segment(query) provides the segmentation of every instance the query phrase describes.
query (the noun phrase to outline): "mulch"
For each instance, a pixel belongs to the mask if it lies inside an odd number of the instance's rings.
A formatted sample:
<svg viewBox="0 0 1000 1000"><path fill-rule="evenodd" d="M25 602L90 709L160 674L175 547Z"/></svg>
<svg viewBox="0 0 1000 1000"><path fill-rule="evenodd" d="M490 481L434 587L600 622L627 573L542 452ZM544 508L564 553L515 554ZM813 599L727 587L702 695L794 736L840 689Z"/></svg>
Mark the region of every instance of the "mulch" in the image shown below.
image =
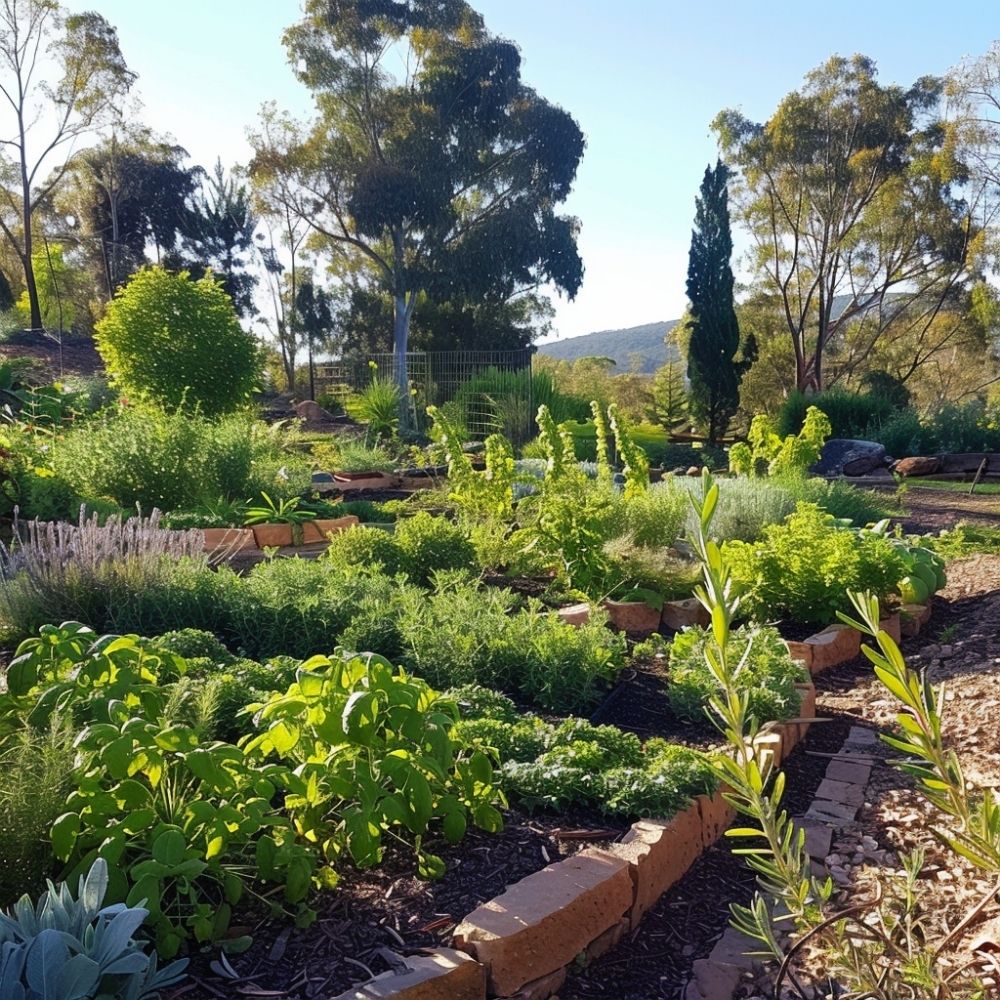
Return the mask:
<svg viewBox="0 0 1000 1000"><path fill-rule="evenodd" d="M448 872L439 882L418 879L413 854L402 846L388 846L383 863L370 871L345 868L337 889L319 894L312 900L318 917L310 927L297 931L289 918L241 913L234 916L254 938L251 950L226 959L235 976L229 976L215 949L192 956L187 982L164 994L164 1000L208 1000L221 996L268 996L302 1000L334 996L390 968L391 953L407 953L425 947L447 945L457 923L480 904L502 893L509 885L586 846L618 838L628 829L629 823L582 813L531 817L515 810L507 813L503 832L493 835L472 829L457 847L431 841L425 846L444 859Z"/></svg>
<svg viewBox="0 0 1000 1000"><path fill-rule="evenodd" d="M669 679L665 657L646 660L634 660L619 678L618 682L591 717L591 721L597 724L611 724L645 739L655 736L703 750L720 745L719 733L707 719L691 722L679 718L670 711L668 699Z"/></svg>

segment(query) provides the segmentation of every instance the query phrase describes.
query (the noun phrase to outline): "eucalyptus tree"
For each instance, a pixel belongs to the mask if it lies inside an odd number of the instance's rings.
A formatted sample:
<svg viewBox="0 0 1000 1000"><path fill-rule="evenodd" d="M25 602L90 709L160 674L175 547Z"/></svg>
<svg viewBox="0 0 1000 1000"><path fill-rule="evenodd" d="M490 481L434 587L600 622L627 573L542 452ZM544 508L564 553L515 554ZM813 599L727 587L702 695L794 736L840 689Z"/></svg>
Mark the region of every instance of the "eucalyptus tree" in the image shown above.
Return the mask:
<svg viewBox="0 0 1000 1000"><path fill-rule="evenodd" d="M66 175L78 142L114 117L117 104L135 81L119 48L116 30L98 13L66 14L55 0L0 0L0 220L0 231L22 264L33 329L43 326L33 261L35 215Z"/></svg>
<svg viewBox="0 0 1000 1000"><path fill-rule="evenodd" d="M397 376L403 385L411 319L421 294L438 301L496 297L505 302L548 283L572 297L581 284L584 269L576 247L577 221L556 211L569 194L584 148L584 138L574 119L522 82L520 53L514 43L489 35L480 16L462 0L305 0L305 18L286 32L284 42L295 74L313 93L318 114L307 126L288 120L257 133L250 177L280 194L300 219L306 220L318 242L391 298Z"/></svg>
<svg viewBox="0 0 1000 1000"><path fill-rule="evenodd" d="M804 87L787 95L767 122L755 123L736 111L722 111L713 122L725 160L740 177L733 198L752 239L750 261L760 292L777 298L795 357L795 380L799 389L820 389L828 379L826 362L829 351L848 349L837 374L849 374L864 363L886 331L904 329L915 335L932 325L942 310L959 309L981 261L982 228L968 199L968 171L942 120L943 81L925 76L908 88L880 85L872 59L835 57L807 75Z"/></svg>
<svg viewBox="0 0 1000 1000"><path fill-rule="evenodd" d="M201 168L187 165L188 154L182 147L157 136L142 126L114 128L107 138L75 156L57 202L62 215L72 220L70 236L75 237L94 274L95 284L109 299L130 275L152 259L158 263L177 248L188 223L189 206L199 183Z"/></svg>

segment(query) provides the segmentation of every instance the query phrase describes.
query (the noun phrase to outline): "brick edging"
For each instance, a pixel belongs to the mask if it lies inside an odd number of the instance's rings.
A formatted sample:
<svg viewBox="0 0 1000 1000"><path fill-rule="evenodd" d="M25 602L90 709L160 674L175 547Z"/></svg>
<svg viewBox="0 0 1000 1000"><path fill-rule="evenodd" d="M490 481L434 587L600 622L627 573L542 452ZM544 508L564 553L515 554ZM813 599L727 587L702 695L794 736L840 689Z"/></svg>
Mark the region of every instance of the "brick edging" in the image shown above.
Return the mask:
<svg viewBox="0 0 1000 1000"><path fill-rule="evenodd" d="M823 779L815 792L812 803L804 814L793 818L793 823L805 833L805 850L817 873L829 874L837 885L843 886L850 880L843 869L827 866L834 835L855 820L863 804L874 761L870 748L879 741L877 733L862 726L852 726L840 751L830 759ZM684 992L684 1000L716 1000L733 995L743 975L759 967L760 944L729 926L707 957L694 960L691 977ZM790 931L777 923L774 928L780 939Z"/></svg>
<svg viewBox="0 0 1000 1000"><path fill-rule="evenodd" d="M851 625L833 623L802 641L784 640L792 658L801 662L812 677L854 659L860 654L861 636ZM904 637L915 637L931 619L932 609L930 605L908 604L902 606L900 610L880 621L880 627L891 635L897 643Z"/></svg>
<svg viewBox="0 0 1000 1000"><path fill-rule="evenodd" d="M668 821L650 819L635 821L621 840L602 848L591 847L531 874L464 917L455 929L451 948L427 949L414 958L400 959L400 971L389 972L341 994L336 1000L483 1000L487 996L526 1000L545 1000L561 988L571 967L586 965L615 946L623 935L636 929L645 914L722 835L736 815L719 790L710 796L700 795ZM798 686L803 695L799 718L765 725L755 739L759 753L771 755L777 767L804 736L815 713L815 688L811 682Z"/></svg>

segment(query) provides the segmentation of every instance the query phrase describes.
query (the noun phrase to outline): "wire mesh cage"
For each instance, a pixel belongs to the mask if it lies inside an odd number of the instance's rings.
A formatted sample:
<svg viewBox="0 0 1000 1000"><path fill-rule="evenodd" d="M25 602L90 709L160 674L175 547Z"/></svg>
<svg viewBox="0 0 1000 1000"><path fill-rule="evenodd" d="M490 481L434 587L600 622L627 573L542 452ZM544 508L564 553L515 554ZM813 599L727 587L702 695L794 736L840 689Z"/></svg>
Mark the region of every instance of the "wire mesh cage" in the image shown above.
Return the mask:
<svg viewBox="0 0 1000 1000"><path fill-rule="evenodd" d="M492 433L502 432L518 445L533 437L534 403L532 386L531 349L510 351L463 351L411 352L406 355L406 379L409 390L410 423L419 431L425 431L428 423L426 408L432 405L445 409L453 420L460 421L472 439L482 439ZM361 354L317 367L317 389L345 401L353 394L362 392L377 380L398 381L397 359L392 353Z"/></svg>

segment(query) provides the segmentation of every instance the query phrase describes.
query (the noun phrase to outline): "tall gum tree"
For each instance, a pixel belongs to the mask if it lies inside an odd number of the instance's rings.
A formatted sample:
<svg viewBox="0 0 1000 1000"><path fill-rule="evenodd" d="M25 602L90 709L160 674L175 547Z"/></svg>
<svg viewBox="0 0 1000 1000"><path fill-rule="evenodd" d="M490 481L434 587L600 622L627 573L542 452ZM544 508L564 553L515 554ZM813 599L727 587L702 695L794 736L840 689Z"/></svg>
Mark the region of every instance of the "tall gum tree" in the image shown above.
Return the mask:
<svg viewBox="0 0 1000 1000"><path fill-rule="evenodd" d="M583 268L576 244L578 223L555 209L569 194L584 147L584 137L572 116L542 98L520 80L520 53L513 43L489 35L479 15L462 0L306 0L304 19L286 32L284 40L292 67L314 96L317 116L306 126L272 121L255 135L251 177L308 223L319 242L371 277L372 283L392 297L395 374L405 388L410 321L421 293L439 301L497 296L506 301L550 283L572 298L582 282Z"/></svg>
<svg viewBox="0 0 1000 1000"><path fill-rule="evenodd" d="M66 14L55 0L0 0L0 230L22 264L32 329L42 328L42 317L33 264L35 215L67 174L79 140L106 124L114 116L116 105L135 80L119 49L116 30L96 12Z"/></svg>
<svg viewBox="0 0 1000 1000"><path fill-rule="evenodd" d="M749 260L761 291L777 298L795 354L795 381L800 390L816 390L863 365L884 332L903 325L915 336L933 325L942 310L958 309L976 277L982 248L982 223L977 218L977 193L967 183L969 174L941 116L943 81L925 76L908 88L880 85L871 59L834 57L808 75L803 88L788 95L765 123L754 123L736 111L722 111L713 123L724 159L740 178L733 197L754 245ZM844 346L846 330L851 329L849 356L838 360L839 370L827 378L826 355Z"/></svg>

